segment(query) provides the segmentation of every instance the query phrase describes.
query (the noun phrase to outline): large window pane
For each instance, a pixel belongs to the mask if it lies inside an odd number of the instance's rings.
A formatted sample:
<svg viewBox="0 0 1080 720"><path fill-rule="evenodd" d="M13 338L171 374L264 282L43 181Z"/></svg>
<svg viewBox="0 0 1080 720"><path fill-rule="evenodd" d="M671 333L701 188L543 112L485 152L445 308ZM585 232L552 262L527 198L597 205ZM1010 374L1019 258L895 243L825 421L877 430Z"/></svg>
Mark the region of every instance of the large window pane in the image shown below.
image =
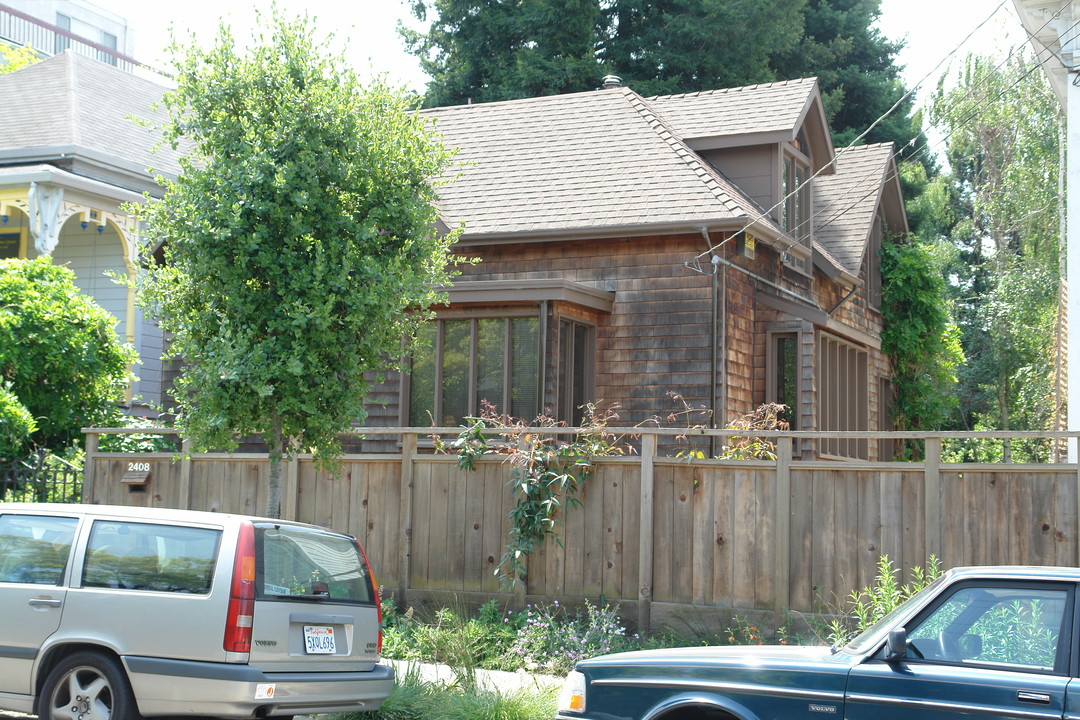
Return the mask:
<svg viewBox="0 0 1080 720"><path fill-rule="evenodd" d="M558 419L564 421L573 426L579 426L584 418L584 405L590 401L589 372L592 328L579 323L563 320L560 324Z"/></svg>
<svg viewBox="0 0 1080 720"><path fill-rule="evenodd" d="M968 664L986 663L995 667L1008 666L1016 670L1053 671L1057 663L1059 637L1068 603L1068 593L1063 589L1011 587L967 587L957 591L908 634L909 646L915 650L916 656L929 660Z"/></svg>
<svg viewBox="0 0 1080 720"><path fill-rule="evenodd" d="M469 378L471 351L471 320L452 320L443 322L442 359L442 389L440 426L452 426L458 424L463 418L469 415Z"/></svg>
<svg viewBox="0 0 1080 720"><path fill-rule="evenodd" d="M539 414L538 391L539 364L538 318L516 318L512 320L511 398L510 403L510 413L516 417L531 420Z"/></svg>
<svg viewBox="0 0 1080 720"><path fill-rule="evenodd" d="M507 320L502 318L486 318L477 320L476 384L475 402L473 406L478 415L485 401L500 409L503 404L504 388Z"/></svg>
<svg viewBox="0 0 1080 720"><path fill-rule="evenodd" d="M437 323L432 322L423 324L418 332L418 343L413 353L411 368L409 402L409 425L414 426L428 426L433 424L434 418L436 375L436 349Z"/></svg>
<svg viewBox="0 0 1080 720"><path fill-rule="evenodd" d="M182 593L209 594L221 534L220 530L129 522L95 521L88 543L82 581L83 587L92 587Z"/></svg>
<svg viewBox="0 0 1080 720"><path fill-rule="evenodd" d="M773 381L773 401L786 406L786 410L779 417L789 424L789 429L797 430L798 404L798 394L797 333L772 336L774 344L772 361L774 374Z"/></svg>

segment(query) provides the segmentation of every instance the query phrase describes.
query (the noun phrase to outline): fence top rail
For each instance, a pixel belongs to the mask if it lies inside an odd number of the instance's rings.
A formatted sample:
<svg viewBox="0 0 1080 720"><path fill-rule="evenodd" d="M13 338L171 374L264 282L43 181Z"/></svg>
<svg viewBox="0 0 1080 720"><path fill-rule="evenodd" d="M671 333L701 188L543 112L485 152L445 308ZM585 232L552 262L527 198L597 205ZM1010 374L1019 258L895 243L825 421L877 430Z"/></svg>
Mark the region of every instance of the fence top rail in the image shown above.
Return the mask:
<svg viewBox="0 0 1080 720"><path fill-rule="evenodd" d="M604 433L617 437L629 437L649 435L675 437L748 437L807 439L909 439L916 440L945 439L955 440L1014 439L1059 439L1080 438L1080 431L820 431L805 430L793 431L738 430L715 428L630 427L607 427ZM415 427L363 427L340 433L344 436L360 437L372 435L417 435L421 437L457 435L467 428L459 427L419 428ZM129 434L176 435L181 432L174 427L107 428L89 427L81 430L86 435ZM514 429L514 433L523 432L531 434L554 435L586 434L590 430L572 427L530 427ZM498 436L507 432L504 428L486 427L481 430L486 435Z"/></svg>

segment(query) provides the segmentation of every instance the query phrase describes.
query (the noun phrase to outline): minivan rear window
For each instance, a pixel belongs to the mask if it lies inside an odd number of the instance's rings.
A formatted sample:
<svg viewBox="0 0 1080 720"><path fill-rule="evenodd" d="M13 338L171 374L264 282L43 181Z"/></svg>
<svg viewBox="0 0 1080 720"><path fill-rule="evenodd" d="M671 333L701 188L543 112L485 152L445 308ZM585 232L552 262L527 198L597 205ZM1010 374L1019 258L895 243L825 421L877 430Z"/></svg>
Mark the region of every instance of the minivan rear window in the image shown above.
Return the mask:
<svg viewBox="0 0 1080 720"><path fill-rule="evenodd" d="M179 593L207 594L210 590L221 534L217 529L118 521L96 520L93 525L87 547L82 580L83 587L93 587Z"/></svg>
<svg viewBox="0 0 1080 720"><path fill-rule="evenodd" d="M256 525L256 585L259 599L269 599L366 603L374 602L373 586L358 544L349 536L301 527L280 525Z"/></svg>

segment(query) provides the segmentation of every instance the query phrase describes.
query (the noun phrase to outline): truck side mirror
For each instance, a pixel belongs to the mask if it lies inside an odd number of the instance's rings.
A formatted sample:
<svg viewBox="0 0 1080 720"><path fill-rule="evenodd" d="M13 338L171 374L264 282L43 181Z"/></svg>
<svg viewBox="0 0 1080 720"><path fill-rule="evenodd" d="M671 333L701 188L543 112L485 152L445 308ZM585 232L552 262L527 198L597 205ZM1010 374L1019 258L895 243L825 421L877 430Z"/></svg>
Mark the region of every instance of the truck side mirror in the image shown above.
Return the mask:
<svg viewBox="0 0 1080 720"><path fill-rule="evenodd" d="M888 662L894 662L904 659L907 655L907 636L905 628L899 627L889 631L887 638L885 660Z"/></svg>

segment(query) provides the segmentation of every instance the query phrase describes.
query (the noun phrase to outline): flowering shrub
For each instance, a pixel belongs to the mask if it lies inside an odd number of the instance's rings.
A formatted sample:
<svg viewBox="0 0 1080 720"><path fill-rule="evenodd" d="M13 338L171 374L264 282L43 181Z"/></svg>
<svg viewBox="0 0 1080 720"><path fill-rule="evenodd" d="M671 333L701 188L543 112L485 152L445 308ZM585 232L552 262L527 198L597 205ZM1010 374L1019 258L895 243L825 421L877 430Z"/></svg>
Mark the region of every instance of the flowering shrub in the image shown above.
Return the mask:
<svg viewBox="0 0 1080 720"><path fill-rule="evenodd" d="M522 614L521 628L510 651L527 671L555 674L563 674L569 671L577 661L593 656L630 649L633 644L617 615L617 608L586 603L585 608L571 617L555 602L553 606L529 606Z"/></svg>

